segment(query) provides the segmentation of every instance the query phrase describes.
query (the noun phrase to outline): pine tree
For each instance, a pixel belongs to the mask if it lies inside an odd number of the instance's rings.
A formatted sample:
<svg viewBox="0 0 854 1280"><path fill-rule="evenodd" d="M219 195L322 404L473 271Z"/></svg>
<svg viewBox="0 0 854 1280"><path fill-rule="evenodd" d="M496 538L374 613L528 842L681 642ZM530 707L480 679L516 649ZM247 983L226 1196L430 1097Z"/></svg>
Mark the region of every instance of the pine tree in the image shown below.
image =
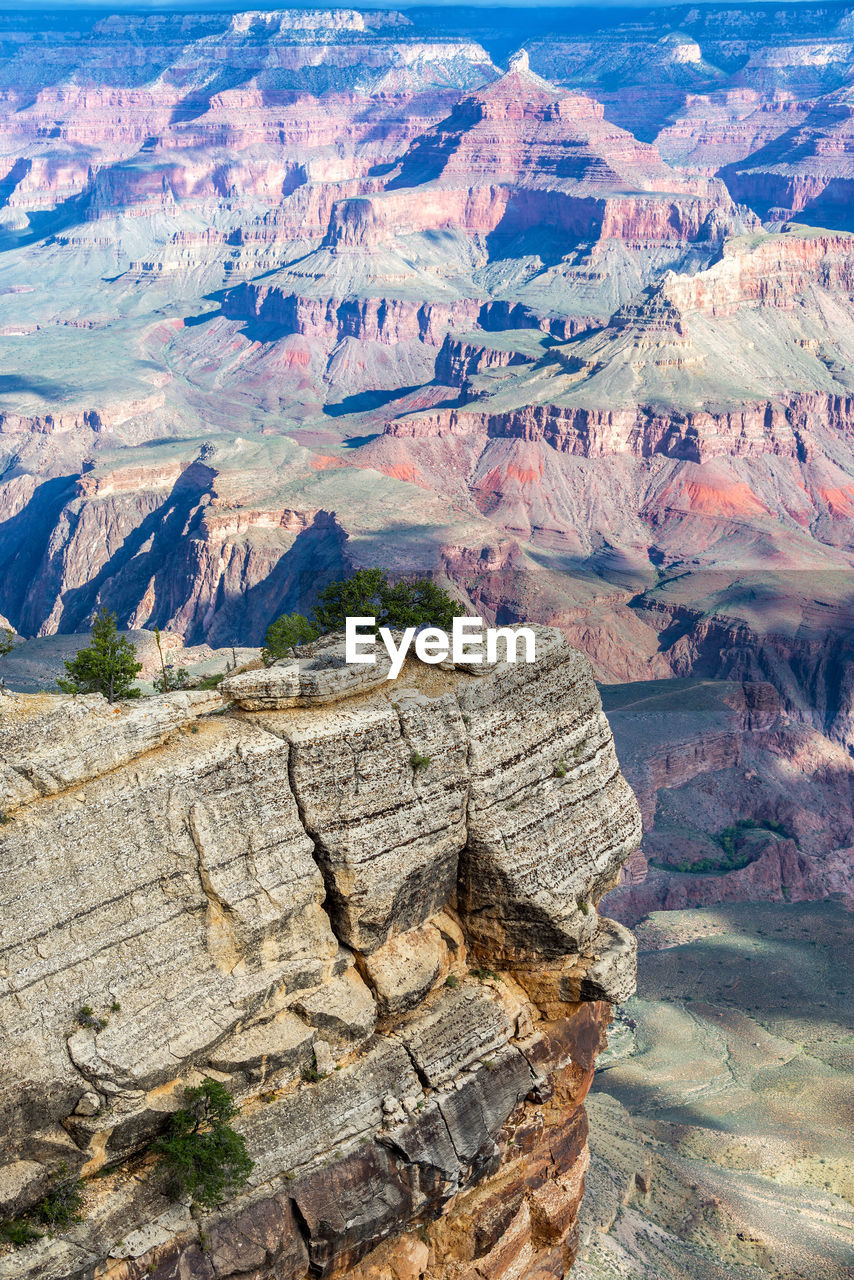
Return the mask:
<svg viewBox="0 0 854 1280"><path fill-rule="evenodd" d="M433 581L429 579L419 579L414 581L401 581L391 587L385 582L380 591L384 624L394 628L404 629L408 626L435 626L447 631L451 630L454 617L463 615L465 610Z"/></svg>
<svg viewBox="0 0 854 1280"><path fill-rule="evenodd" d="M373 616L382 619L381 593L387 582L385 571L379 568L357 570L347 579L329 584L320 593L318 603L314 610L314 619L322 632L344 631L346 617Z"/></svg>
<svg viewBox="0 0 854 1280"><path fill-rule="evenodd" d="M344 630L346 618L356 616L374 616L378 624L399 628L431 625L450 630L455 616L462 616L466 610L431 579L403 580L391 586L386 571L380 568L359 569L347 580L330 584L321 591L313 617L323 632Z"/></svg>
<svg viewBox="0 0 854 1280"><path fill-rule="evenodd" d="M74 694L100 692L112 703L117 699L139 697L141 690L131 687L143 665L136 661L136 647L124 636L118 636L115 614L102 607L95 616L92 627L92 645L80 650L74 659L65 663L68 677L57 681L61 691Z"/></svg>
<svg viewBox="0 0 854 1280"><path fill-rule="evenodd" d="M290 649L317 639L320 633L317 627L304 616L298 613L283 615L271 624L266 633L264 646L261 651L261 658L265 665L269 665L279 659L285 657ZM234 662L236 667L236 655L234 655Z"/></svg>
<svg viewBox="0 0 854 1280"><path fill-rule="evenodd" d="M246 1149L245 1139L228 1124L239 1113L231 1095L222 1083L207 1076L199 1086L184 1088L184 1106L171 1116L168 1134L154 1144L154 1149L163 1156L173 1194L179 1197L189 1194L195 1203L210 1209L243 1188L254 1165Z"/></svg>
<svg viewBox="0 0 854 1280"><path fill-rule="evenodd" d="M0 656L4 656L14 650L18 646L18 641L14 632L9 628L0 629Z"/></svg>

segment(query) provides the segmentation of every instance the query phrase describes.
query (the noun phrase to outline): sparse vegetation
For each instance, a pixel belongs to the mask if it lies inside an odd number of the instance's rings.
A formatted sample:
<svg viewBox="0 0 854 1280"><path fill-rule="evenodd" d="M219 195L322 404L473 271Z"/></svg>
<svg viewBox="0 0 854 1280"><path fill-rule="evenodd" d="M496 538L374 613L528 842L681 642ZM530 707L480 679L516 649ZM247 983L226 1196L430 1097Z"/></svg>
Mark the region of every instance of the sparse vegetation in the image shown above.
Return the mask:
<svg viewBox="0 0 854 1280"><path fill-rule="evenodd" d="M228 1123L239 1113L231 1094L222 1083L208 1077L199 1086L184 1089L184 1106L172 1115L168 1134L153 1145L153 1149L163 1156L172 1192L179 1198L189 1194L193 1202L205 1208L213 1208L244 1185L254 1165L246 1150L245 1140Z"/></svg>
<svg viewBox="0 0 854 1280"><path fill-rule="evenodd" d="M82 1220L83 1196L83 1181L70 1173L67 1164L61 1164L57 1180L49 1193L39 1203L34 1211L34 1217L52 1229L63 1228Z"/></svg>
<svg viewBox="0 0 854 1280"><path fill-rule="evenodd" d="M11 817L5 809L0 809L0 825L4 825L9 823L12 821Z"/></svg>
<svg viewBox="0 0 854 1280"><path fill-rule="evenodd" d="M211 690L217 688L225 677L226 673L222 672L220 673L204 676L194 682L193 687L198 690Z"/></svg>
<svg viewBox="0 0 854 1280"><path fill-rule="evenodd" d="M358 569L350 577L329 584L321 591L311 618L297 612L280 616L268 628L261 654L262 661L268 665L286 656L291 649L313 641L323 634L344 630L346 617L373 616L379 626L398 628L431 625L450 630L454 617L464 615L464 607L430 579L403 580L393 585L389 582L386 570L380 568Z"/></svg>
<svg viewBox="0 0 854 1280"><path fill-rule="evenodd" d="M41 1234L27 1218L17 1218L0 1222L0 1242L10 1244L15 1248L20 1248L41 1238Z"/></svg>
<svg viewBox="0 0 854 1280"><path fill-rule="evenodd" d="M553 776L557 778L561 778L565 777L568 771L568 763L562 758L554 767L553 772Z"/></svg>
<svg viewBox="0 0 854 1280"><path fill-rule="evenodd" d="M449 974L445 980L445 986L452 989L456 988L459 984L459 980L457 976L453 974Z"/></svg>
<svg viewBox="0 0 854 1280"><path fill-rule="evenodd" d="M126 637L117 635L116 615L103 608L96 614L92 627L92 644L87 648L81 649L73 660L64 662L68 676L56 682L63 692L74 694L87 693L102 693L111 703L119 699L140 697L140 689L132 687L142 665L137 661L135 647Z"/></svg>
<svg viewBox="0 0 854 1280"><path fill-rule="evenodd" d="M49 1234L81 1221L83 1217L83 1181L71 1173L67 1164L63 1163L59 1167L51 1188L41 1201L26 1215L0 1222L0 1244L9 1244L17 1249L41 1239L44 1233L37 1226L45 1227Z"/></svg>
<svg viewBox="0 0 854 1280"><path fill-rule="evenodd" d="M423 755L414 750L410 758L410 762L411 766L415 772L425 771L429 768L431 761L431 757Z"/></svg>
<svg viewBox="0 0 854 1280"><path fill-rule="evenodd" d="M488 968L474 968L469 971L477 979L482 982L490 979L498 981L500 976L494 971Z"/></svg>
<svg viewBox="0 0 854 1280"><path fill-rule="evenodd" d="M765 830L785 838L792 839L798 844L797 839L783 823L773 820L757 820L745 817L726 827L713 838L722 850L722 856L717 858L710 857L672 863L650 860L650 866L660 869L682 873L713 874L725 874L730 871L742 869L756 859L757 853L755 845L746 838L748 833Z"/></svg>
<svg viewBox="0 0 854 1280"><path fill-rule="evenodd" d="M184 667L176 668L172 662L164 665L161 675L155 677L152 683L155 690L160 693L166 693L190 688L194 686L188 671Z"/></svg>
<svg viewBox="0 0 854 1280"><path fill-rule="evenodd" d="M0 657L4 656L14 650L19 644L14 631L10 628L2 628L0 631Z"/></svg>
<svg viewBox="0 0 854 1280"><path fill-rule="evenodd" d="M108 1017L97 1015L91 1006L87 1005L82 1006L77 1012L76 1019L80 1026L90 1028L96 1031L103 1030L108 1023Z"/></svg>

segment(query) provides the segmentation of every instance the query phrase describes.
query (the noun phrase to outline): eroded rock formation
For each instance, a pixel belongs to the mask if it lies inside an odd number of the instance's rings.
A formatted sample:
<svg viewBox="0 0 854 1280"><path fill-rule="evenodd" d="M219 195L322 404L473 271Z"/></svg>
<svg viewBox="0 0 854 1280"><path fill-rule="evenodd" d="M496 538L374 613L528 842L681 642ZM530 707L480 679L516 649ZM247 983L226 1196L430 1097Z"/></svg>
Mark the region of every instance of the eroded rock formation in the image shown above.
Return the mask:
<svg viewBox="0 0 854 1280"><path fill-rule="evenodd" d="M563 1275L576 1249L575 1223L588 1156L583 1101L613 1002L634 990L632 935L595 909L640 839L639 809L619 767L588 662L557 632L539 628L535 664L497 663L481 672L409 662L396 682L379 666L354 686L336 640L319 641L299 658L227 678L221 693L173 694L113 708L99 698L18 698L2 720L3 957L0 979L5 1048L0 1101L8 1141L0 1174L0 1214L10 1218L37 1202L62 1167L86 1178L86 1220L0 1260L0 1276L178 1280L242 1277L283 1280L349 1271L361 1277ZM189 1084L208 1074L226 1082L243 1105L237 1124L255 1162L248 1189L222 1210L200 1218L167 1199L150 1145Z"/></svg>

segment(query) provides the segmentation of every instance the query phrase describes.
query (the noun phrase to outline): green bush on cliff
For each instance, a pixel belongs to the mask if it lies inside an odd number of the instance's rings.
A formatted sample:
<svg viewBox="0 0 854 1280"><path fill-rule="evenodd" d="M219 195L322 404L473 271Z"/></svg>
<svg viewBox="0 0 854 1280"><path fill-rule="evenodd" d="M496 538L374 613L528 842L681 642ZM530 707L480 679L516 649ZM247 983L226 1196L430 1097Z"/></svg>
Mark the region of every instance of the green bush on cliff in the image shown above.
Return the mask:
<svg viewBox="0 0 854 1280"><path fill-rule="evenodd" d="M450 631L454 617L464 615L464 607L430 579L403 580L393 585L389 583L386 571L380 568L359 569L346 579L328 584L321 592L311 620L298 613L283 615L268 628L261 656L266 665L285 656L290 648L312 641L322 634L344 630L347 617L375 617L378 626L401 628L431 625Z"/></svg>
<svg viewBox="0 0 854 1280"><path fill-rule="evenodd" d="M0 656L4 656L14 650L19 644L14 631L10 628L2 628L0 631Z"/></svg>
<svg viewBox="0 0 854 1280"><path fill-rule="evenodd" d="M234 1105L232 1096L222 1083L206 1077L201 1085L184 1089L184 1107L172 1114L168 1133L154 1144L154 1150L163 1156L172 1191L179 1198L189 1195L194 1202L211 1209L244 1186L254 1164L246 1151L245 1140L228 1124L240 1110Z"/></svg>
<svg viewBox="0 0 854 1280"><path fill-rule="evenodd" d="M304 616L298 613L283 615L273 622L266 632L265 645L261 651L261 658L266 666L279 659L285 657L289 649L294 648L317 639L320 633L318 628Z"/></svg>
<svg viewBox="0 0 854 1280"><path fill-rule="evenodd" d="M49 1192L36 1207L34 1214L38 1220L52 1229L63 1228L82 1220L83 1196L83 1181L70 1173L67 1164L62 1164L59 1169L57 1179Z"/></svg>
<svg viewBox="0 0 854 1280"><path fill-rule="evenodd" d="M0 1222L0 1243L9 1244L18 1249L41 1238L41 1235L26 1218L18 1218Z"/></svg>
<svg viewBox="0 0 854 1280"><path fill-rule="evenodd" d="M136 648L126 637L118 635L115 614L102 607L96 615L92 627L92 644L78 652L73 660L65 662L67 677L56 681L63 692L74 694L87 693L102 693L111 703L118 699L140 697L140 690L132 686L142 666L136 661Z"/></svg>
<svg viewBox="0 0 854 1280"><path fill-rule="evenodd" d="M67 1164L62 1163L57 1171L50 1189L41 1201L25 1215L0 1222L0 1244L9 1244L17 1249L41 1239L43 1233L37 1229L35 1222L46 1228L49 1235L83 1220L83 1181L71 1173Z"/></svg>

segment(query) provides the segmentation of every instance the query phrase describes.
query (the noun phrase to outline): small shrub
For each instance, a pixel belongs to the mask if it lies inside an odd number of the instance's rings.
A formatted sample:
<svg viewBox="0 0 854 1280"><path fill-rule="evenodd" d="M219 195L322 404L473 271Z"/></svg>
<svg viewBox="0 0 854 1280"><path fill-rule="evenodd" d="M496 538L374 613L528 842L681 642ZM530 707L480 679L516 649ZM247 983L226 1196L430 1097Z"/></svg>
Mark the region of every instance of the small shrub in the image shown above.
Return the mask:
<svg viewBox="0 0 854 1280"><path fill-rule="evenodd" d="M565 777L568 771L568 766L565 760L561 759L554 767L553 772L553 776L557 778L561 778Z"/></svg>
<svg viewBox="0 0 854 1280"><path fill-rule="evenodd" d="M301 1076L304 1082L309 1083L313 1083L317 1082L322 1078L321 1074L315 1065L310 1065L302 1068Z"/></svg>
<svg viewBox="0 0 854 1280"><path fill-rule="evenodd" d="M34 1213L38 1220L53 1229L65 1227L82 1220L83 1195L82 1191L84 1184L80 1179L70 1174L67 1164L62 1164L58 1173L58 1180L48 1194L35 1208Z"/></svg>
<svg viewBox="0 0 854 1280"><path fill-rule="evenodd" d="M220 683L225 679L226 672L204 676L195 682L194 688L198 690L212 690L218 687Z"/></svg>
<svg viewBox="0 0 854 1280"><path fill-rule="evenodd" d="M116 1000L114 1000L111 1005L111 1012L116 1013L121 1010L121 1004Z"/></svg>
<svg viewBox="0 0 854 1280"><path fill-rule="evenodd" d="M475 968L470 971L475 978L482 982L488 979L499 980L498 974L494 971L488 968Z"/></svg>
<svg viewBox="0 0 854 1280"><path fill-rule="evenodd" d="M101 692L112 704L116 699L140 697L140 689L132 687L142 665L136 661L136 649L127 637L117 634L116 615L105 608L101 608L92 622L92 646L80 650L73 660L65 662L67 676L56 681L62 692L73 694Z"/></svg>
<svg viewBox="0 0 854 1280"><path fill-rule="evenodd" d="M459 980L457 976L453 974L449 974L445 981L445 986L452 989L457 987L459 984Z"/></svg>
<svg viewBox="0 0 854 1280"><path fill-rule="evenodd" d="M6 825L12 821L11 817L6 810L0 808L0 824Z"/></svg>
<svg viewBox="0 0 854 1280"><path fill-rule="evenodd" d="M304 616L298 613L282 615L269 626L266 633L264 646L261 651L261 658L265 667L286 656L291 649L316 640L320 633L319 628Z"/></svg>
<svg viewBox="0 0 854 1280"><path fill-rule="evenodd" d="M91 1028L97 1032L103 1030L108 1023L108 1019L96 1015L92 1007L87 1004L80 1008L76 1016L76 1020L80 1026Z"/></svg>
<svg viewBox="0 0 854 1280"><path fill-rule="evenodd" d="M14 631L10 628L2 628L0 631L0 656L4 656L12 651L17 647L19 642Z"/></svg>
<svg viewBox="0 0 854 1280"><path fill-rule="evenodd" d="M177 669L172 663L166 663L161 674L155 677L152 682L153 688L159 693L165 693L187 689L193 685L188 670L182 667Z"/></svg>
<svg viewBox="0 0 854 1280"><path fill-rule="evenodd" d="M584 916L588 915L590 910L590 906L588 902L583 900L578 902L578 907L580 911Z"/></svg>
<svg viewBox="0 0 854 1280"><path fill-rule="evenodd" d="M184 1089L185 1106L172 1115L168 1134L155 1143L153 1149L163 1156L173 1194L179 1197L189 1194L193 1202L206 1208L213 1208L245 1185L254 1164L247 1152L244 1138L230 1127L229 1121L239 1112L224 1084L206 1077L200 1086Z"/></svg>
<svg viewBox="0 0 854 1280"><path fill-rule="evenodd" d="M19 1218L0 1222L0 1242L11 1244L15 1249L20 1248L41 1238L41 1235L27 1219Z"/></svg>
<svg viewBox="0 0 854 1280"><path fill-rule="evenodd" d="M424 771L429 768L431 761L430 757L414 751L411 756L410 761L411 766L415 772Z"/></svg>

